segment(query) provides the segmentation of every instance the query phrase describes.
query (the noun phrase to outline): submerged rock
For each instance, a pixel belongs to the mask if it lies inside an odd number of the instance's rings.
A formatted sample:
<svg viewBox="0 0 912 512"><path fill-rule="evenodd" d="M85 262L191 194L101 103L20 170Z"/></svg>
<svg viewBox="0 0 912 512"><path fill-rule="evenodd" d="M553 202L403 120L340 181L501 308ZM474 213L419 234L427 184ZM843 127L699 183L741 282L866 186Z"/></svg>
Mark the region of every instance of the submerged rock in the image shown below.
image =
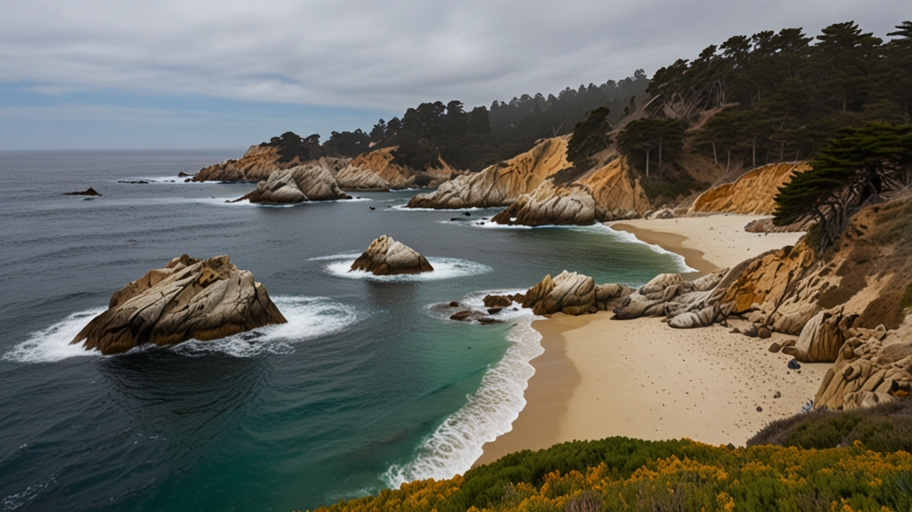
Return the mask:
<svg viewBox="0 0 912 512"><path fill-rule="evenodd" d="M397 241L386 235L382 235L371 243L369 247L352 265L350 271L359 270L373 273L377 275L417 274L434 270L426 258L411 248Z"/></svg>
<svg viewBox="0 0 912 512"><path fill-rule="evenodd" d="M84 191L77 191L66 193L63 195L76 196L102 196L95 189L91 187Z"/></svg>
<svg viewBox="0 0 912 512"><path fill-rule="evenodd" d="M225 255L203 260L183 256L172 259L164 269L151 270L139 280L132 282L112 296L108 310L96 317L72 340L71 345L83 342L86 349L95 349L106 355L122 353L139 346L150 344L162 346L175 344L192 339L207 341L251 330L265 325L286 323L286 319L271 300L264 286L256 281L249 271L239 270Z"/></svg>

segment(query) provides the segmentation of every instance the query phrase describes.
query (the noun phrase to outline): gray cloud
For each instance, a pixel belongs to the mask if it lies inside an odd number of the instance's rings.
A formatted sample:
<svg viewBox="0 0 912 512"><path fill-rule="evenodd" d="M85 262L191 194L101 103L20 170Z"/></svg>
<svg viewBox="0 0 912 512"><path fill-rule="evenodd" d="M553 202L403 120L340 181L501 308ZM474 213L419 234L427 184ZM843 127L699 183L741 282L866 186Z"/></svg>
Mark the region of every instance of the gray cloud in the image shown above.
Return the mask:
<svg viewBox="0 0 912 512"><path fill-rule="evenodd" d="M643 67L649 74L678 58L691 58L708 45L734 35L801 25L811 36L830 23L854 20L880 37L904 19L912 18L907 0L805 0L729 1L618 0L607 2L565 0L489 1L346 0L330 1L263 0L259 2L211 1L33 0L29 2L7 2L0 18L0 82L44 92L117 89L139 94L196 95L249 101L378 108L396 111L423 101L457 98L472 106L525 93L556 92L565 87L622 78Z"/></svg>

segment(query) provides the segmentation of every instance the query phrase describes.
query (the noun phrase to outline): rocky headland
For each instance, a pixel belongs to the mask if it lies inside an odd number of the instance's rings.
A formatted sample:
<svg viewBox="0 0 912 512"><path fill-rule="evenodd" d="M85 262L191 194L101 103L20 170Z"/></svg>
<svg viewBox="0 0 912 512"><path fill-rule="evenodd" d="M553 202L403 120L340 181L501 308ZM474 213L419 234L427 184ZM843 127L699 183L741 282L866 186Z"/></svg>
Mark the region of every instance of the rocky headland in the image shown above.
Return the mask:
<svg viewBox="0 0 912 512"><path fill-rule="evenodd" d="M372 273L379 276L406 274L415 274L434 271L433 267L424 256L413 249L401 243L386 235L382 235L371 243L367 250L353 262L350 271L363 271Z"/></svg>
<svg viewBox="0 0 912 512"><path fill-rule="evenodd" d="M601 222L622 219L638 218L652 211L651 204L638 180L632 176L626 157L616 157L606 164L567 184L555 185L553 179L544 180L534 191L520 196L505 210L491 218L492 222L501 224L534 226L551 225L590 225L597 221Z"/></svg>
<svg viewBox="0 0 912 512"><path fill-rule="evenodd" d="M245 200L258 204L290 204L311 201L321 201L345 199L352 197L341 190L336 180L326 167L318 165L309 164L272 172L267 179L258 183L255 190L231 202L237 202Z"/></svg>
<svg viewBox="0 0 912 512"><path fill-rule="evenodd" d="M420 194L411 199L407 206L412 208L453 209L475 207L494 207L507 206L523 194L532 192L550 176L570 166L566 156L567 137L557 137L540 141L530 150L505 161L490 166L475 174L458 176L454 179L443 184L434 192L427 194Z"/></svg>
<svg viewBox="0 0 912 512"><path fill-rule="evenodd" d="M165 268L153 270L112 295L108 309L90 321L70 343L82 343L86 350L99 350L103 355L119 354L144 345L172 345L192 339L209 341L271 324L279 324L288 322L268 296L265 286L255 281L252 274L233 265L226 255L203 260L184 255L170 261Z"/></svg>

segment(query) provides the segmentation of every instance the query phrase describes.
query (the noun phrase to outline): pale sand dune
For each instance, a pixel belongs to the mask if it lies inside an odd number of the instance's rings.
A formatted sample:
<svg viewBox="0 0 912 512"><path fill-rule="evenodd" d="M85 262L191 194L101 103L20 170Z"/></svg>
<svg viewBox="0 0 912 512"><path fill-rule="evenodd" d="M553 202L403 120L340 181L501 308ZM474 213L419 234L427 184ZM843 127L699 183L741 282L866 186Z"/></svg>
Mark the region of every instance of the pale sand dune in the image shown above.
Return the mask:
<svg viewBox="0 0 912 512"><path fill-rule="evenodd" d="M540 449L565 441L624 436L653 440L686 437L706 443L742 445L766 423L795 414L813 396L830 364L802 365L800 373L786 368L789 357L767 351L771 341L788 337L775 333L773 340L763 340L730 333L730 329L719 326L688 330L674 330L655 318L620 321L610 320L610 312L574 317L559 315L532 325L542 333L545 354L531 362L536 370L525 393L527 405L513 424L513 430L484 446L484 454L476 464L487 463L520 449ZM640 238L684 255L689 265L704 272L720 267L730 267L754 255L797 242L799 234L758 235L737 231L757 216L720 215L709 217L623 222Z"/></svg>

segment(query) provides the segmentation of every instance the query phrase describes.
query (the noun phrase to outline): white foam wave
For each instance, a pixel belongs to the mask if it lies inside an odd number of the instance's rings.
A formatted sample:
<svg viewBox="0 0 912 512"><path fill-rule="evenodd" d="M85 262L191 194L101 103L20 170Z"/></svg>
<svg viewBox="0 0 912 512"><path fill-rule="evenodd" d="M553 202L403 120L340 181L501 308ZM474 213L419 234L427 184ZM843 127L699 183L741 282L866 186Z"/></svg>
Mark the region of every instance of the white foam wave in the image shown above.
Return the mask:
<svg viewBox="0 0 912 512"><path fill-rule="evenodd" d="M3 356L4 360L23 363L35 363L54 362L73 357L88 356L99 356L98 352L85 350L81 345L71 345L70 343L75 337L90 320L107 309L103 307L74 313L62 320L44 329L30 333L27 340L18 344Z"/></svg>
<svg viewBox="0 0 912 512"><path fill-rule="evenodd" d="M407 204L402 204L389 207L387 209L396 211L419 212L455 212L478 211L487 209L488 208L471 207L463 208L445 209L423 208L411 208L407 207Z"/></svg>
<svg viewBox="0 0 912 512"><path fill-rule="evenodd" d="M360 279L384 282L398 282L435 281L482 274L491 272L493 269L489 266L471 261L453 258L427 257L428 261L433 267L434 271L417 274L408 274L385 276L379 276L363 271L350 271L351 266L360 254L343 254L313 259L333 260L333 262L326 266L327 272L335 276L353 279Z"/></svg>
<svg viewBox="0 0 912 512"><path fill-rule="evenodd" d="M601 226L610 235L622 242L645 245L655 252L661 254L670 255L677 264L679 272L697 272L697 270L687 265L684 257L677 253L665 249L657 245L646 243L639 239L633 234L625 231L615 230L607 226Z"/></svg>
<svg viewBox="0 0 912 512"><path fill-rule="evenodd" d="M391 466L381 477L390 488L398 488L402 483L426 478L445 479L466 472L483 453L482 446L512 429L512 424L526 404L524 392L535 370L530 361L544 352L541 343L541 335L531 327L532 320L538 319L528 310L523 310L523 314L515 317L518 321L508 334L507 338L512 344L502 359L487 371L477 392L468 396L468 403L448 418L430 435L421 443L413 460L405 464Z"/></svg>
<svg viewBox="0 0 912 512"><path fill-rule="evenodd" d="M267 326L247 332L211 341L191 340L166 349L183 355L194 356L212 353L220 353L238 357L250 357L267 353L291 353L294 344L342 331L367 316L352 307L324 297L273 297L274 302L288 321L286 324ZM45 329L31 333L27 340L17 345L3 356L4 360L23 363L55 362L78 356L100 356L100 352L84 350L81 345L70 345L70 342L91 319L107 309L95 308L70 315L65 319ZM133 351L146 350L150 347L141 347Z"/></svg>
<svg viewBox="0 0 912 512"><path fill-rule="evenodd" d="M353 251L353 252L346 253L327 256L309 258L305 261L323 261L346 260L354 260L358 258L362 253Z"/></svg>
<svg viewBox="0 0 912 512"><path fill-rule="evenodd" d="M215 340L207 341L192 340L174 346L171 350L184 355L193 356L215 353L221 353L236 357L251 357L267 353L279 354L292 353L294 344L340 332L366 317L353 307L322 297L274 297L273 300L288 322L284 324L267 326L247 332Z"/></svg>

